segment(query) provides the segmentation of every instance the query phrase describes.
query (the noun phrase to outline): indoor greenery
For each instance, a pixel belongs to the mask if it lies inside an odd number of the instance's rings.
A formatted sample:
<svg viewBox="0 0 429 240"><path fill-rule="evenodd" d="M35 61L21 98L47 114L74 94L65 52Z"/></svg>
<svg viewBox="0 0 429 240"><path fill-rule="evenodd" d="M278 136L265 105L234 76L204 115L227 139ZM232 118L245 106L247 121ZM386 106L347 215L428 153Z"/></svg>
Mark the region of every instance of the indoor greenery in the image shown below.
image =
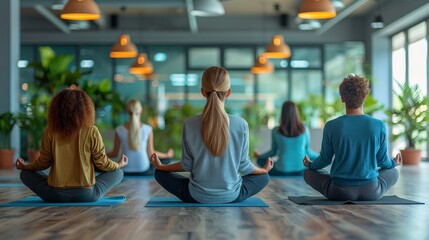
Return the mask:
<svg viewBox="0 0 429 240"><path fill-rule="evenodd" d="M30 104L25 107L25 111L16 113L15 115L18 125L24 132L24 133L28 134L28 149L35 150L40 150L42 135L45 128L47 124L46 117L46 113L42 111L45 109L36 108Z"/></svg>
<svg viewBox="0 0 429 240"><path fill-rule="evenodd" d="M324 125L327 121L345 114L345 106L342 102L340 97L336 98L332 103L326 103L322 96L316 95L311 95L306 99L297 103L301 118L306 125L313 128L317 128ZM365 114L372 116L376 112L384 109L384 105L378 103L378 102L372 95L368 95L364 103L363 108ZM318 120L318 124L316 126L311 120L316 119Z"/></svg>
<svg viewBox="0 0 429 240"><path fill-rule="evenodd" d="M183 105L175 105L171 107L166 111L164 116L165 122L165 128L163 129L156 127L153 128L154 136L154 145L156 150L161 151L166 151L171 147L174 151L174 159L181 159L182 147L182 134L183 124L186 119L192 116L202 113L202 109L198 107L193 106L187 103Z"/></svg>
<svg viewBox="0 0 429 240"><path fill-rule="evenodd" d="M29 84L29 91L30 96L29 101L24 103L27 105L26 110L21 113L17 113L17 119L19 120L21 128L30 134L29 148L36 148L40 146L41 132L47 124L48 107L54 95L66 88L72 86L78 86L90 96L94 103L95 109L97 114L96 119L96 125L102 128L106 126L106 122L110 123L109 127L115 126L119 124L119 114L124 108L123 102L119 94L112 90L110 80L94 81L89 81L84 79L85 76L91 73L91 71L81 71L78 67L74 69L70 68L75 58L71 55L58 55L49 47L38 47L40 59L31 63L28 66L34 69L34 81ZM106 121L103 117L107 116L103 112L106 107L111 113L111 121ZM27 108L31 105L31 109Z"/></svg>
<svg viewBox="0 0 429 240"><path fill-rule="evenodd" d="M16 120L14 116L11 112L6 112L0 115L0 149L10 149L10 135L16 122Z"/></svg>
<svg viewBox="0 0 429 240"><path fill-rule="evenodd" d="M406 82L405 84L396 83L399 90L394 90L394 101L393 108L386 111L386 115L390 116L389 123L398 127L397 130L392 132L393 141L401 138L405 139L407 148L415 148L418 144L427 140L426 134L428 129L428 124L429 116L427 107L429 102L428 98L422 95L418 85L412 85Z"/></svg>

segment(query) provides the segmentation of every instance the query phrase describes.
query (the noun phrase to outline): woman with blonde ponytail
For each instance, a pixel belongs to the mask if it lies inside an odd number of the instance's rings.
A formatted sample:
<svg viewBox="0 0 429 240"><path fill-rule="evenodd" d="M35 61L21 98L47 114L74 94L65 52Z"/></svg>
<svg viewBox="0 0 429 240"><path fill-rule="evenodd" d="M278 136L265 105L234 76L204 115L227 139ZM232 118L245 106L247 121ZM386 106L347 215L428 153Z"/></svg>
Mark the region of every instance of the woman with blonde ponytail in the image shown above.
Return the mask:
<svg viewBox="0 0 429 240"><path fill-rule="evenodd" d="M122 152L129 158L129 164L123 168L125 175L149 175L153 174L153 170L151 167L149 160L149 156L156 152L159 156L169 162L169 158L173 158L174 152L171 148L167 153L157 152L153 146L153 134L151 126L146 124L142 124L140 120L143 109L141 103L135 99L130 99L126 105L126 110L129 116L129 120L127 123L116 128L114 147L112 151L107 154L110 157L116 157L119 152L119 148L122 147Z"/></svg>
<svg viewBox="0 0 429 240"><path fill-rule="evenodd" d="M269 182L268 172L273 168L273 161L269 158L263 168L256 167L250 162L249 153L248 124L244 119L227 114L224 107L225 99L231 94L229 74L226 69L216 66L207 68L202 77L202 85L201 92L207 101L203 113L186 120L183 127L182 148L182 158L181 162L166 165L161 162L156 154L151 155L151 162L156 167L155 178L161 186L184 202L205 203L219 203L240 202L261 191ZM183 171L191 172L190 179L176 173Z"/></svg>

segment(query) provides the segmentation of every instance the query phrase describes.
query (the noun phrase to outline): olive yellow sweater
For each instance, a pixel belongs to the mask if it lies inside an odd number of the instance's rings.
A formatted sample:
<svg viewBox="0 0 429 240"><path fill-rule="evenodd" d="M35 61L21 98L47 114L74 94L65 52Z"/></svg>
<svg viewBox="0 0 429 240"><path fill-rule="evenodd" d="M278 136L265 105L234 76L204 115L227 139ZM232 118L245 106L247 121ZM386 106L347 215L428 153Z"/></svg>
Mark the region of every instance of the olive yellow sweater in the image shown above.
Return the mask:
<svg viewBox="0 0 429 240"><path fill-rule="evenodd" d="M48 184L53 187L60 188L73 188L90 187L95 184L94 166L103 171L112 171L119 168L118 164L107 157L101 135L97 127L82 128L77 135L71 139L63 140L55 134L49 128L45 128L42 139L40 156L36 161L29 164L29 170L43 170L51 167L48 179Z"/></svg>

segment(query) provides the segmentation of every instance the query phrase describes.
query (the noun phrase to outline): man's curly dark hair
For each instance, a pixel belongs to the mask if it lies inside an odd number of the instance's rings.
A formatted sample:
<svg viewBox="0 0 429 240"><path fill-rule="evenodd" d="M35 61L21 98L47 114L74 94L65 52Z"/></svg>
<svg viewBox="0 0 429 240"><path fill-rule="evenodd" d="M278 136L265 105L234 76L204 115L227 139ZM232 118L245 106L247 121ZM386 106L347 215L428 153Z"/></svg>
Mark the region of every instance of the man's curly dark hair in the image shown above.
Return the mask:
<svg viewBox="0 0 429 240"><path fill-rule="evenodd" d="M366 79L357 75L350 75L343 79L343 80L339 87L340 96L341 96L347 108L352 109L356 109L362 106L366 98L370 91L369 85L369 81Z"/></svg>

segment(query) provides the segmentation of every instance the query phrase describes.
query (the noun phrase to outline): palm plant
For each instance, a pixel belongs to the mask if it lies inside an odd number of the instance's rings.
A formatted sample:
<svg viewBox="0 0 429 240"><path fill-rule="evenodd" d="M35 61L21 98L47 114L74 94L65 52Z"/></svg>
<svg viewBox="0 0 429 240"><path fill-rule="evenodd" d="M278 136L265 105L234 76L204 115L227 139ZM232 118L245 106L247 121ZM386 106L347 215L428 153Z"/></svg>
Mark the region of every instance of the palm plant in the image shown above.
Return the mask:
<svg viewBox="0 0 429 240"><path fill-rule="evenodd" d="M411 85L407 82L403 84L397 83L398 88L401 91L395 90L394 92L395 102L397 106L392 109L387 110L386 114L391 117L389 121L390 125L400 126L400 128L392 133L393 139L394 140L401 138L405 138L407 148L415 148L420 143L424 142L426 138L425 134L428 129L428 125L429 115L427 111L427 107L429 102L427 97L423 97L418 85Z"/></svg>

